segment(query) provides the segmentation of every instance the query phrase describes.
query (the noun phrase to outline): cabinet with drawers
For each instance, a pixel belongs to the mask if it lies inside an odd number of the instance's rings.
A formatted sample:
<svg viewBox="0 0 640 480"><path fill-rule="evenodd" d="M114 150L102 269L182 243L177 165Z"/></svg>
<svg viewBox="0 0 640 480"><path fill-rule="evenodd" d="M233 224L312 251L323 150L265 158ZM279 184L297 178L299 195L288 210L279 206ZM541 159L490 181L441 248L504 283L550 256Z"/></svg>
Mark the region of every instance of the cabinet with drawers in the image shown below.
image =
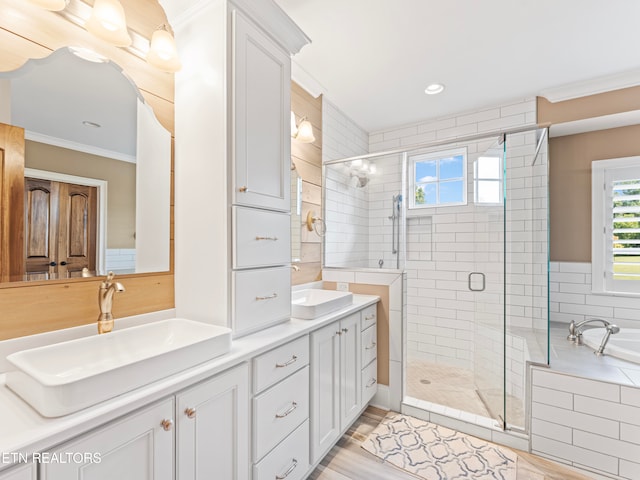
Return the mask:
<svg viewBox="0 0 640 480"><path fill-rule="evenodd" d="M309 336L305 335L257 357L252 360L253 374L253 434L252 451L254 480L285 478L289 480L298 480L304 478L310 466L309 457L309 348Z"/></svg>
<svg viewBox="0 0 640 480"><path fill-rule="evenodd" d="M361 352L362 356L361 371L361 400L363 405L367 404L377 392L377 303L367 307L360 312L362 329L361 336L361 343L362 347Z"/></svg>
<svg viewBox="0 0 640 480"><path fill-rule="evenodd" d="M176 146L175 184L175 264L175 302L178 316L233 327L235 339L290 317L290 119L291 55L297 53L309 40L291 19L272 1L235 0L216 2L199 2L175 28L177 41L183 41L185 50L198 52L197 61L186 62L176 80L176 134L182 139ZM241 308L247 299L237 297L243 290L237 283L249 277L245 272L255 272L261 285L278 288L267 294L256 294L252 297L266 297L257 309L268 310L268 315L255 314L252 308ZM286 267L286 276L280 271L275 267Z"/></svg>

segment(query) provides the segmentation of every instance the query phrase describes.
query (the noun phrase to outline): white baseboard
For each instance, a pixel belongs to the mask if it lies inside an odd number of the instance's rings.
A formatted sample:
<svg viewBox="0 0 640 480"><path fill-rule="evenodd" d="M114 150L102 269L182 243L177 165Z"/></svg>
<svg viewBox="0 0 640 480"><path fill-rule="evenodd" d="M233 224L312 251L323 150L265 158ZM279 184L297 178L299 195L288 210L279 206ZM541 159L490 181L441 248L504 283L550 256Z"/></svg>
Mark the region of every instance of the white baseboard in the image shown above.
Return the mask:
<svg viewBox="0 0 640 480"><path fill-rule="evenodd" d="M371 405L375 407L387 410L390 410L390 395L389 386L385 385L378 384L377 392L369 403Z"/></svg>

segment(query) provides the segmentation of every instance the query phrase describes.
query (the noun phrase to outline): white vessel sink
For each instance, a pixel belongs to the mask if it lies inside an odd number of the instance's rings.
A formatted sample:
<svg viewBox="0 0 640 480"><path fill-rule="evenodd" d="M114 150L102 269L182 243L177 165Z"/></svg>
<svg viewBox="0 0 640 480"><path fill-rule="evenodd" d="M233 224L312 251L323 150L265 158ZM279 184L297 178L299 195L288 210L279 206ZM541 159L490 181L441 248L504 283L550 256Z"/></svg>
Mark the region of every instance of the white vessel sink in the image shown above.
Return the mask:
<svg viewBox="0 0 640 480"><path fill-rule="evenodd" d="M305 289L292 292L292 317L303 319L314 319L352 304L353 300L353 293L340 291L315 289Z"/></svg>
<svg viewBox="0 0 640 480"><path fill-rule="evenodd" d="M192 367L229 352L231 344L231 329L183 319L170 319L111 332L17 352L7 356L7 360L17 369L6 374L6 385L45 417L56 417L74 412Z"/></svg>

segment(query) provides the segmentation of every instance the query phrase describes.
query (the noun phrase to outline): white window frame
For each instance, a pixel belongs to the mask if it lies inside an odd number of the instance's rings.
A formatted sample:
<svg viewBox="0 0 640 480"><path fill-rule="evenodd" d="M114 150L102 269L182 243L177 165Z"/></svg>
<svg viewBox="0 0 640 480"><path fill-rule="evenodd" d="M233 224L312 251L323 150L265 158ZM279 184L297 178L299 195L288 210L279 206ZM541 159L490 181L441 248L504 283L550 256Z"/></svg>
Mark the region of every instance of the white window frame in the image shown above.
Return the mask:
<svg viewBox="0 0 640 480"><path fill-rule="evenodd" d="M409 157L408 166L408 175L409 179L408 184L408 198L409 196L408 209L415 212L421 210L442 207L467 205L467 163L468 159L467 154L467 147L454 149L416 154ZM458 177L463 181L463 200L459 202L416 205L415 200L416 183L415 172L415 165L419 162L431 160L436 160L449 157L457 156L462 154L463 160L463 168L462 177ZM451 179L441 181L439 177L439 165L437 168L437 180L431 183L435 183L438 189L441 183L445 183Z"/></svg>
<svg viewBox="0 0 640 480"><path fill-rule="evenodd" d="M613 237L612 226L612 219L613 213L608 199L612 198L610 182L617 179L634 178L640 178L640 156L635 156L606 160L592 161L592 283L592 292L597 293L621 293L627 295L640 295L640 280L635 281L625 280L614 280L613 275L613 263L612 259L613 253L610 249L609 239Z"/></svg>
<svg viewBox="0 0 640 480"><path fill-rule="evenodd" d="M473 180L474 186L474 204L482 206L496 206L503 205L504 201L504 160L503 155L490 155L482 154L473 162L474 176ZM488 182L497 183L499 192L501 193L499 202L481 202L478 198L478 186L480 182ZM499 174L498 178L491 178L479 177L478 170L478 161L484 157L498 158L498 164Z"/></svg>

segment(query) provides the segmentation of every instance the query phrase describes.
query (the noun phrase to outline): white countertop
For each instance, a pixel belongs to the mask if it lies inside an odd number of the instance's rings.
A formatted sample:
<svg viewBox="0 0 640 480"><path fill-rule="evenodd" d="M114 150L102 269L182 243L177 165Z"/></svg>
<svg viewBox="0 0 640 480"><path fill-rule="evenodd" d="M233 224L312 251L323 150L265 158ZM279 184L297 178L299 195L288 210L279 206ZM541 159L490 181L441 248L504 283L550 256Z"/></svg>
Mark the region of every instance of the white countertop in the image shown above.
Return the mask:
<svg viewBox="0 0 640 480"><path fill-rule="evenodd" d="M276 347L377 302L380 297L368 295L354 295L352 305L313 320L294 319L233 341L230 352L224 355L174 375L134 390L78 412L58 418L47 418L43 417L5 386L5 375L0 373L0 454L30 454L48 449L109 421L168 396L222 371L230 368ZM0 456L0 471L11 464L3 464Z"/></svg>

